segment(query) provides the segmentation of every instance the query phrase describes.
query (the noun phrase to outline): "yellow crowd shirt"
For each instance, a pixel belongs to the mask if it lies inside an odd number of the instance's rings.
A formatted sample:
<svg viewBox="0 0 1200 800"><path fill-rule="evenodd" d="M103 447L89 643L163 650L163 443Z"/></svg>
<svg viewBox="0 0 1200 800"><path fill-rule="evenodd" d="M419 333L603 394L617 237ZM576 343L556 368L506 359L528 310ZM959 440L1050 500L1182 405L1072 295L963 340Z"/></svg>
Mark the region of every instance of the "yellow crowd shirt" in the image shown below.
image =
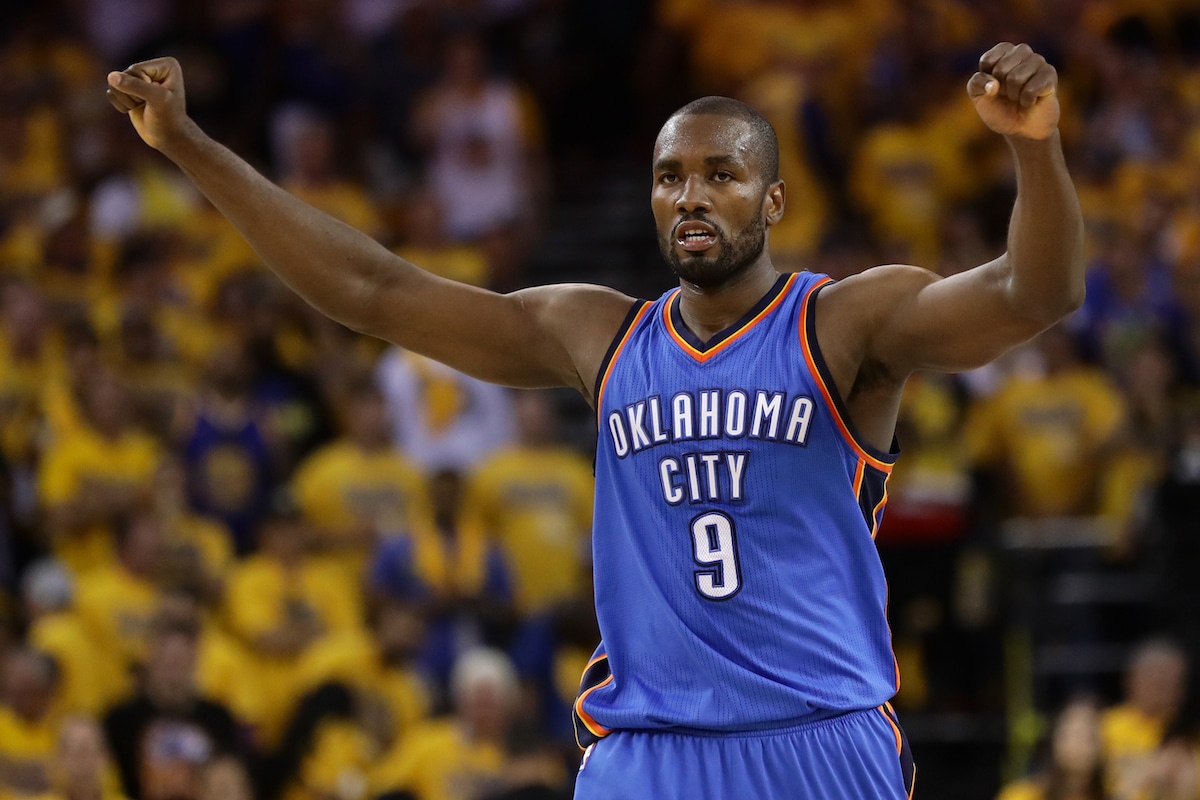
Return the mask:
<svg viewBox="0 0 1200 800"><path fill-rule="evenodd" d="M383 663L377 647L369 634L361 630L351 630L325 639L314 644L301 660L297 672L297 694L306 693L326 682L336 681L374 694L386 704L395 731L402 734L430 715L432 699L427 685L415 670L392 668Z"/></svg>
<svg viewBox="0 0 1200 800"><path fill-rule="evenodd" d="M391 448L369 453L349 441L337 441L315 452L298 467L293 482L293 489L298 502L323 543L334 551L332 560L354 577L360 576L367 556L366 547L346 547L345 543L357 529L367 525L381 536L407 534L420 543L432 536L433 523L423 476L408 460Z"/></svg>
<svg viewBox="0 0 1200 800"><path fill-rule="evenodd" d="M153 437L132 430L111 441L87 427L79 427L53 444L43 458L38 479L39 498L45 507L49 509L74 501L87 484L133 486L150 486L160 458L160 448ZM77 577L114 562L111 530L105 524L95 524L80 530L68 532L54 543L55 554Z"/></svg>
<svg viewBox="0 0 1200 800"><path fill-rule="evenodd" d="M501 451L488 459L470 479L464 516L468 525L477 524L501 547L510 570L517 608L525 614L548 610L555 602L574 596L588 567L588 547L594 487L590 463L566 448L540 449L518 447Z"/></svg>
<svg viewBox="0 0 1200 800"><path fill-rule="evenodd" d="M400 740L389 753L380 758L369 776L370 794L378 795L394 791L410 791L422 800L471 800L499 790L504 760L503 750L493 743L472 741L454 720L437 720L424 723Z"/></svg>
<svg viewBox="0 0 1200 800"><path fill-rule="evenodd" d="M76 607L87 634L91 640L96 658L94 670L104 689L105 697L116 697L132 688L131 666L141 661L145 654L146 636L150 621L158 605L159 589L154 583L131 573L118 565L91 571L79 580Z"/></svg>
<svg viewBox="0 0 1200 800"><path fill-rule="evenodd" d="M102 659L80 616L71 610L42 616L31 624L26 637L31 646L53 657L58 664L61 680L55 704L55 714L77 713L98 714L117 698L107 693L113 688L107 685L97 666Z"/></svg>
<svg viewBox="0 0 1200 800"><path fill-rule="evenodd" d="M1080 369L1045 378L1018 376L976 410L969 428L968 439L976 461L1005 468L1013 482L1017 514L1042 517L1096 512L1095 493L1106 450L1113 438L1124 415L1120 396L1101 373Z"/></svg>

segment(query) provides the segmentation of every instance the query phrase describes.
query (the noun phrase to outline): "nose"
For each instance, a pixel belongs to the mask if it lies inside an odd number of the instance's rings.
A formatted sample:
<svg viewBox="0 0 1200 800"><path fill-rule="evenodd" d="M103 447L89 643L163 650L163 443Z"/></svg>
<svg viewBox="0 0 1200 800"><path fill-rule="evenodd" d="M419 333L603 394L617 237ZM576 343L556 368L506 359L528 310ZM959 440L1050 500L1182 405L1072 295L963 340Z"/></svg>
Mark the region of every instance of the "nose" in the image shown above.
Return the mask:
<svg viewBox="0 0 1200 800"><path fill-rule="evenodd" d="M704 187L704 182L702 178L693 176L688 178L681 187L676 203L677 211L682 214L693 214L711 211L710 201Z"/></svg>

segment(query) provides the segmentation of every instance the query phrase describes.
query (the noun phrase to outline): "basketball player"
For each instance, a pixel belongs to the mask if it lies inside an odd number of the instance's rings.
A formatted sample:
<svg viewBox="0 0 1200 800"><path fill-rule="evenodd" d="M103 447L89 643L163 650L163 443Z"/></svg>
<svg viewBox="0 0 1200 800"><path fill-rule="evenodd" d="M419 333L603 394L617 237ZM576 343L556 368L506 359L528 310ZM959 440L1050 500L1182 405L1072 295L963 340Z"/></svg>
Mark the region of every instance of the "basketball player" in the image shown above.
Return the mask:
<svg viewBox="0 0 1200 800"><path fill-rule="evenodd" d="M168 57L109 74L109 97L146 142L176 162L288 284L327 315L351 328L392 341L485 380L520 387L572 386L592 402L599 424L594 533L595 593L602 638L575 705L579 741L587 747L575 791L578 798L769 798L898 800L911 794L912 762L888 701L899 685L885 613L886 585L872 540L886 503L885 482L897 454L892 435L905 376L917 369L960 370L977 367L1048 327L1081 304L1083 295L1082 218L1060 149L1056 71L1027 46L1004 43L986 52L966 89L985 125L1007 138L1015 158L1019 190L1003 257L947 279L910 265L882 266L836 283L810 273L778 274L767 253L768 231L784 214L785 188L777 177L778 147L769 123L746 105L720 97L697 100L667 119L654 147L651 201L662 252L681 284L655 302L636 301L608 288L580 285L544 286L501 295L434 277L274 186L205 134L185 115L181 67Z"/></svg>

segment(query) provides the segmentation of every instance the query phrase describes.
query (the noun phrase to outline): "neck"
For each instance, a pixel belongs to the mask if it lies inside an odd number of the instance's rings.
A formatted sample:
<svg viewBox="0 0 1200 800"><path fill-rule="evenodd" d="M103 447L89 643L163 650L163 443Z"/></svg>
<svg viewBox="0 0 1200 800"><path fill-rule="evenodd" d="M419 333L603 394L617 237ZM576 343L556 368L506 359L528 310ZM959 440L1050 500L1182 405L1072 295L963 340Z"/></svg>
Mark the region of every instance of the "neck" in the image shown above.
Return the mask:
<svg viewBox="0 0 1200 800"><path fill-rule="evenodd" d="M732 277L730 281L716 288L705 288L681 280L680 313L689 330L705 342L735 323L751 309L772 287L779 275L765 252L756 262Z"/></svg>

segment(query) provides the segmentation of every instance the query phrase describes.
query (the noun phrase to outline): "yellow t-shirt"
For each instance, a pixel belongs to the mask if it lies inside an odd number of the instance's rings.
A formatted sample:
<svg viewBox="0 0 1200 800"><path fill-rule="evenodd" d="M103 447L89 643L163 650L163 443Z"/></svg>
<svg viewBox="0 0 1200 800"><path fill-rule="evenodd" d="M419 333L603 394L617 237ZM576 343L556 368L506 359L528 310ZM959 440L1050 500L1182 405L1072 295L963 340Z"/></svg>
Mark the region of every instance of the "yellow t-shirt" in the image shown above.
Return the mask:
<svg viewBox="0 0 1200 800"><path fill-rule="evenodd" d="M146 652L146 634L159 600L159 588L149 581L132 574L120 566L92 570L79 580L76 604L77 612L91 641L96 658L94 669L97 679L101 681L105 698L117 697L132 688L131 666L141 661Z"/></svg>
<svg viewBox="0 0 1200 800"><path fill-rule="evenodd" d="M97 664L103 657L98 653L82 619L76 612L60 612L41 617L32 623L27 633L27 641L33 647L53 657L59 666L61 681L55 708L56 716L71 713L97 714L118 698L105 693L111 689L97 670Z"/></svg>
<svg viewBox="0 0 1200 800"><path fill-rule="evenodd" d="M57 743L57 721L52 717L34 722L23 720L6 707L0 707L0 756L6 763L6 767L20 783L34 785L49 779L52 761Z"/></svg>
<svg viewBox="0 0 1200 800"><path fill-rule="evenodd" d="M44 387L50 383L66 381L67 369L60 342L44 339L38 352L26 358L17 357L0 329L0 448L9 461L15 463L29 463L34 459L41 444L38 438L44 434L45 410L43 406Z"/></svg>
<svg viewBox="0 0 1200 800"><path fill-rule="evenodd" d="M153 437L131 430L113 441L107 440L88 427L80 427L65 435L50 447L41 464L39 475L39 496L45 507L50 508L73 501L87 484L134 486L150 487L160 458L160 449ZM98 523L76 531L65 532L54 544L55 555L77 576L113 563L114 556L111 532L107 525Z"/></svg>
<svg viewBox="0 0 1200 800"><path fill-rule="evenodd" d="M1004 786L995 800L1044 800L1045 794L1043 786L1038 782L1031 780L1023 780Z"/></svg>
<svg viewBox="0 0 1200 800"><path fill-rule="evenodd" d="M1104 757L1108 767L1108 786L1115 796L1125 797L1130 796L1134 786L1140 784L1163 737L1165 726L1161 720L1150 718L1129 705L1120 705L1104 711L1101 720L1101 735Z"/></svg>
<svg viewBox="0 0 1200 800"><path fill-rule="evenodd" d="M197 653L196 680L198 685L206 695L222 703L240 720L255 721L261 717L262 711L263 683L271 680L273 676L260 672L259 663L252 658L238 640L222 630L217 623L207 620L203 624Z"/></svg>
<svg viewBox="0 0 1200 800"><path fill-rule="evenodd" d="M392 791L410 791L422 800L469 800L498 791L504 762L504 752L495 744L470 741L453 720L434 720L422 724L401 740L386 754L378 760L369 777L370 793L377 795Z"/></svg>
<svg viewBox="0 0 1200 800"><path fill-rule="evenodd" d="M366 547L345 544L357 529L368 525L382 536L406 534L427 547L433 534L433 523L424 478L417 468L395 450L388 448L375 452L367 452L345 440L335 442L315 452L299 466L293 479L293 489L298 502L323 543L331 548L333 561L347 570L349 576L360 577L368 553ZM426 564L423 572L437 571L436 566ZM436 554L425 554L424 558L435 558ZM423 551L418 548L418 559Z"/></svg>
<svg viewBox="0 0 1200 800"><path fill-rule="evenodd" d="M284 792L282 800L327 800L332 797L349 799L366 797L367 777L372 763L377 754L378 747L374 739L350 720L326 720L318 727L311 747L302 761L298 776Z"/></svg>
<svg viewBox="0 0 1200 800"><path fill-rule="evenodd" d="M336 681L373 693L386 704L395 731L402 734L429 715L432 705L432 699L427 685L416 671L409 669L394 669L382 663L377 647L366 631L356 630L329 637L316 643L305 653L298 666L296 687L298 695L310 691L325 682Z"/></svg>
<svg viewBox="0 0 1200 800"><path fill-rule="evenodd" d="M260 554L241 561L231 573L227 586L224 613L227 626L240 640L248 657L250 681L257 683L257 698L249 711L256 715L251 721L266 742L273 742L281 732L291 713L296 699L296 660L267 653L255 647L256 639L282 625L290 615L301 615L319 620L327 637L348 631L360 625L362 619L361 594L341 569L309 559L290 573L276 560Z"/></svg>
<svg viewBox="0 0 1200 800"><path fill-rule="evenodd" d="M181 569L193 564L202 569L207 577L223 579L234 565L233 535L223 523L197 515L184 513L166 520L166 543Z"/></svg>
<svg viewBox="0 0 1200 800"><path fill-rule="evenodd" d="M464 512L465 528L477 523L501 548L510 571L517 608L525 614L545 611L556 602L575 596L588 568L588 549L593 503L594 481L588 461L566 448L540 449L515 447L501 451L486 460L470 478Z"/></svg>
<svg viewBox="0 0 1200 800"><path fill-rule="evenodd" d="M1095 513L1096 482L1102 470L1104 451L1116 433L1124 412L1120 396L1102 373L1080 369L1044 378L1018 376L976 410L968 429L968 442L976 461L1005 468L1013 482L1016 514L1031 516L1050 516Z"/></svg>

